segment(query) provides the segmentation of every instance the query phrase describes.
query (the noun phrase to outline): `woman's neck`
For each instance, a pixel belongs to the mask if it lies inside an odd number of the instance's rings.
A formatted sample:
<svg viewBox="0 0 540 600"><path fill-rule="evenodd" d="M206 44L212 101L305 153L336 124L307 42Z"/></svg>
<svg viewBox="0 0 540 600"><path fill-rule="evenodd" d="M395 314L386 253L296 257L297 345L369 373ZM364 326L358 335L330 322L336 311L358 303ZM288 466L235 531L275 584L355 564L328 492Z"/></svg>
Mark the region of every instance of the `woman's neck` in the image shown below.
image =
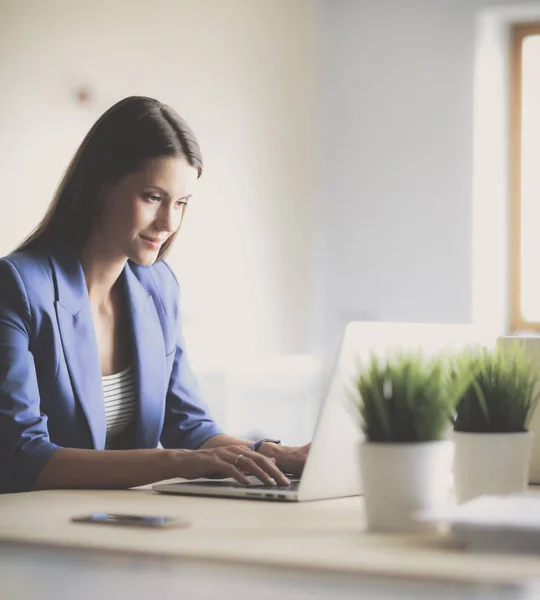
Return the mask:
<svg viewBox="0 0 540 600"><path fill-rule="evenodd" d="M80 254L80 258L89 296L92 304L97 307L105 307L111 304L113 288L119 279L127 260L125 256L116 255L108 249L106 244L100 243L94 238L92 238L82 246Z"/></svg>

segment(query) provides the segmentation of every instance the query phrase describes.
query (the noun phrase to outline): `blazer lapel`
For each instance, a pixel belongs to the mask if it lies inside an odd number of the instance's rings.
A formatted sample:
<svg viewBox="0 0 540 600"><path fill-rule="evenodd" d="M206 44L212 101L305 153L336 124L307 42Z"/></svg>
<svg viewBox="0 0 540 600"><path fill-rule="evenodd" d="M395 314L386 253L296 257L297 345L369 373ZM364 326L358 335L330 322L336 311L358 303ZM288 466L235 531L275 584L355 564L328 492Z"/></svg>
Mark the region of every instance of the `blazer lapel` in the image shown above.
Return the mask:
<svg viewBox="0 0 540 600"><path fill-rule="evenodd" d="M84 275L80 261L73 255L65 251L50 256L57 287L57 298L55 304L61 338L72 386L86 417L95 449L103 449L105 445L106 428L104 402L99 359L94 325Z"/></svg>
<svg viewBox="0 0 540 600"><path fill-rule="evenodd" d="M144 448L157 448L163 424L166 391L165 346L161 326L153 299L145 290L127 263L124 272L125 294L132 331L133 346L134 368L138 389L139 408L137 430L137 447Z"/></svg>

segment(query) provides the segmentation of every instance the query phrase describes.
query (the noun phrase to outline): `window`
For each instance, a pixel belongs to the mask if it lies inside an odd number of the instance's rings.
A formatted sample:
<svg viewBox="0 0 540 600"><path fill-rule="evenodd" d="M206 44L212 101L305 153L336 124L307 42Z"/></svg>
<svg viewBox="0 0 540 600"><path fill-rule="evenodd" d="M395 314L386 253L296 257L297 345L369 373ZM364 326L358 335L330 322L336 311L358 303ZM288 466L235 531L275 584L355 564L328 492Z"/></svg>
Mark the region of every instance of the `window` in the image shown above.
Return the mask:
<svg viewBox="0 0 540 600"><path fill-rule="evenodd" d="M510 158L511 165L510 178L510 261L510 330L535 330L540 332L540 23L515 26L512 31L511 41Z"/></svg>

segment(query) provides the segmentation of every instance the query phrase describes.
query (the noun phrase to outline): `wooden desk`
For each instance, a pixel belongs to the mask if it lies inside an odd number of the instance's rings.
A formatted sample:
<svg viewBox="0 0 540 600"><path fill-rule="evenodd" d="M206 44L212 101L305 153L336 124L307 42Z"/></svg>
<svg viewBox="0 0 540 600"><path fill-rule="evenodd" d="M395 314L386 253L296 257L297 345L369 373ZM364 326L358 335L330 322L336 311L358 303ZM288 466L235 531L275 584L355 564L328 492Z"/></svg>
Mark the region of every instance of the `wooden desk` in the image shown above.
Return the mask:
<svg viewBox="0 0 540 600"><path fill-rule="evenodd" d="M437 583L537 584L540 580L540 556L469 554L442 537L373 535L366 533L362 498L353 498L307 503L283 503L160 495L145 489L116 491L92 491L74 490L35 492L0 496L0 541L71 548L90 549L143 555L164 556L234 565L246 565L341 575L381 577ZM188 520L192 525L186 529L148 530L70 523L71 517L94 512L111 512L168 515Z"/></svg>
<svg viewBox="0 0 540 600"><path fill-rule="evenodd" d="M427 582L355 575L256 566L145 555L86 549L61 548L0 542L0 597L4 600L114 600L128 598L132 600L179 600L237 600L243 598L254 598L260 600L402 600L487 600L537 600L540 592L538 587L507 585L489 585Z"/></svg>

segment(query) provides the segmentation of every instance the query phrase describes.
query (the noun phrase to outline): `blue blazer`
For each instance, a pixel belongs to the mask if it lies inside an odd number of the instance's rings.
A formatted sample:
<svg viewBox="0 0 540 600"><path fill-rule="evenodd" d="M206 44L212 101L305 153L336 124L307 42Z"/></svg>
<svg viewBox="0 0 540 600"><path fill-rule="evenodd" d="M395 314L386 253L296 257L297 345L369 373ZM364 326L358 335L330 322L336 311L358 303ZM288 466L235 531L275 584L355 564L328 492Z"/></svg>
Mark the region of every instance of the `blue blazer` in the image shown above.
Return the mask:
<svg viewBox="0 0 540 600"><path fill-rule="evenodd" d="M66 250L53 249L45 251L23 251L0 259L0 492L31 491L43 466L57 449L64 447L102 450L105 444L106 428L100 364L86 284L80 261ZM221 432L212 419L200 396L198 385L187 361L179 323L179 294L177 281L165 261L144 268L128 261L122 274L132 335L133 360L138 396L138 407L135 448L156 448L159 440L165 448L198 448L206 439Z"/></svg>

